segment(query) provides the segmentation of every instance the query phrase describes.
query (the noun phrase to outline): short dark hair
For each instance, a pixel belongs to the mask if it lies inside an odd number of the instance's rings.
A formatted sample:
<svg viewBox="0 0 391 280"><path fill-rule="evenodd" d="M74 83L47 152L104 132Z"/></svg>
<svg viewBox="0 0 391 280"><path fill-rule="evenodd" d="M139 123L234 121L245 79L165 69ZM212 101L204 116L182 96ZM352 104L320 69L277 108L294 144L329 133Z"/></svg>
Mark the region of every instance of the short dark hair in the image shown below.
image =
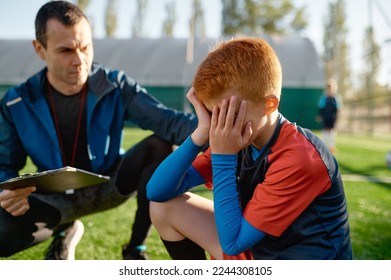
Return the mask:
<svg viewBox="0 0 391 280"><path fill-rule="evenodd" d="M47 43L46 30L47 26L47 22L51 19L55 19L62 23L63 25L68 26L72 26L76 24L83 18L84 18L88 21L86 16L79 7L67 1L52 1L43 5L39 10L36 16L35 21L35 32L36 38L46 49Z"/></svg>

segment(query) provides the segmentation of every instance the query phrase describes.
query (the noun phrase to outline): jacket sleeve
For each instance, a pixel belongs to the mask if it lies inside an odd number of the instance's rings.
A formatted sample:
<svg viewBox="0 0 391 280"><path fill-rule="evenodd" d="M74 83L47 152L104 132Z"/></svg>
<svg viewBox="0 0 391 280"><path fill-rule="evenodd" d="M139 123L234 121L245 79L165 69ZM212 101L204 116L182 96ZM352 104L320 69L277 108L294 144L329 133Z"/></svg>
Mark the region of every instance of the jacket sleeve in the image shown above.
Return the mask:
<svg viewBox="0 0 391 280"><path fill-rule="evenodd" d="M137 83L125 75L119 76L124 103L125 115L125 121L130 121L145 130L151 130L158 136L164 140L177 145L183 142L197 126L197 119L195 115L190 113L186 113L167 107L149 93Z"/></svg>
<svg viewBox="0 0 391 280"><path fill-rule="evenodd" d="M0 182L7 180L14 177L18 176L18 171L22 169L26 162L27 156L25 150L24 150L19 138L7 105L8 102L5 96L0 102Z"/></svg>

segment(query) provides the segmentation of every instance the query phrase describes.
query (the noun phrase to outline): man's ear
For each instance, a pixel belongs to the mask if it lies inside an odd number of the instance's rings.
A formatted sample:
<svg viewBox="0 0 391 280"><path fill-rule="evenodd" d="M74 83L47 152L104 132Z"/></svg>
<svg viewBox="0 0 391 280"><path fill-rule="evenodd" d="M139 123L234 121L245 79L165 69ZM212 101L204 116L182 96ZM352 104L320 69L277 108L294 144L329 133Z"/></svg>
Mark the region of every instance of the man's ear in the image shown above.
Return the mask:
<svg viewBox="0 0 391 280"><path fill-rule="evenodd" d="M279 106L279 102L278 98L274 95L269 95L265 97L265 113L266 115L270 115L272 113L276 110L277 110L278 106Z"/></svg>
<svg viewBox="0 0 391 280"><path fill-rule="evenodd" d="M37 40L33 40L32 42L34 49L36 53L42 60L46 60L45 49L43 45L38 41Z"/></svg>

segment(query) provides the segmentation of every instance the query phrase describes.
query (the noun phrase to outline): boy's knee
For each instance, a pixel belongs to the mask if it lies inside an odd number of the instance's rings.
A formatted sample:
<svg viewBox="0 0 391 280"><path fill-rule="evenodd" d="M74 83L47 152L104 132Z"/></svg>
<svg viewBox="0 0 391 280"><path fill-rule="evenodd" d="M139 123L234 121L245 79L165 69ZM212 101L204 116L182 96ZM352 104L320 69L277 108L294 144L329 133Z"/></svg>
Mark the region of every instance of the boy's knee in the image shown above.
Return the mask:
<svg viewBox="0 0 391 280"><path fill-rule="evenodd" d="M152 223L156 226L157 225L160 223L166 223L167 219L169 215L170 203L168 202L158 202L150 201L150 206L149 204L150 211L150 215Z"/></svg>
<svg viewBox="0 0 391 280"><path fill-rule="evenodd" d="M163 203L153 202L155 201L150 201L149 206L149 210L152 222L156 219L158 219L159 213L160 215L161 204Z"/></svg>

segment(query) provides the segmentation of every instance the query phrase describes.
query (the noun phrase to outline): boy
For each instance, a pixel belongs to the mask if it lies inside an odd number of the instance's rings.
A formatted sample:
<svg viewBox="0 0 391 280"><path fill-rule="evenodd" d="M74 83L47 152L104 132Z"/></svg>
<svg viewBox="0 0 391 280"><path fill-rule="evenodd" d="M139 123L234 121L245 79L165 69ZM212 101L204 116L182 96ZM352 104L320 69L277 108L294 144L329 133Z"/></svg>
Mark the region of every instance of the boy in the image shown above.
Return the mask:
<svg viewBox="0 0 391 280"><path fill-rule="evenodd" d="M273 49L263 39L241 38L221 43L199 66L193 82L193 87L187 95L198 116L198 127L185 142L158 167L147 186L147 196L151 200L150 207L151 218L172 259L205 259L204 249L217 259L226 259L239 254L256 259L352 259L346 202L343 185L336 161L322 141L309 131L289 122L278 111L282 82L281 66ZM204 184L213 189L213 201L188 192L189 188ZM203 153L199 153L206 144L211 146Z"/></svg>

